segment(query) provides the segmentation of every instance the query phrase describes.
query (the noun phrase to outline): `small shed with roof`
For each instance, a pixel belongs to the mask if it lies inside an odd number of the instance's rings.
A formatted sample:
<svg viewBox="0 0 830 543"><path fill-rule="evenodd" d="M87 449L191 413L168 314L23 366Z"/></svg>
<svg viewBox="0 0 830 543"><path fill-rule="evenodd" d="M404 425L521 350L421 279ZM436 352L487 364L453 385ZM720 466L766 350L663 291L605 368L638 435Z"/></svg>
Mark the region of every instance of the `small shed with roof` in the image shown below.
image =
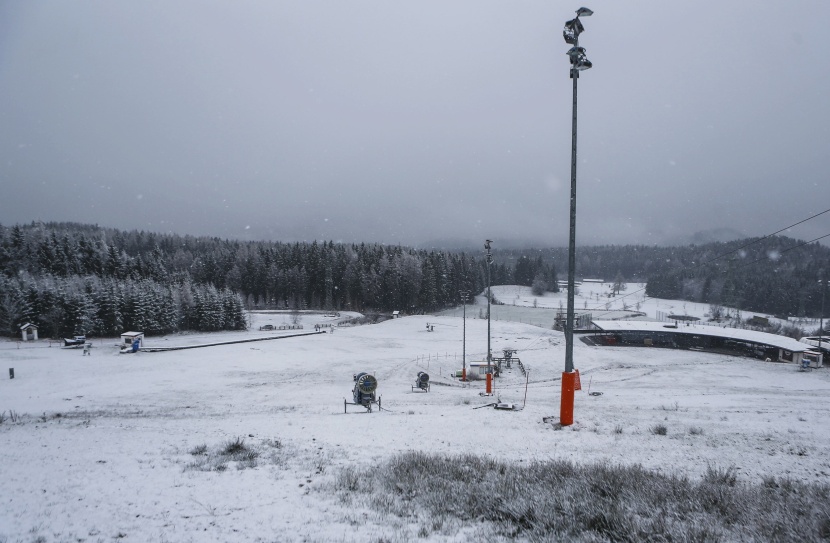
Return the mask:
<svg viewBox="0 0 830 543"><path fill-rule="evenodd" d="M31 340L36 341L38 340L38 328L35 324L27 323L20 327L22 341L27 341Z"/></svg>
<svg viewBox="0 0 830 543"><path fill-rule="evenodd" d="M138 340L138 348L143 348L144 332L130 331L121 334L121 348L131 348Z"/></svg>

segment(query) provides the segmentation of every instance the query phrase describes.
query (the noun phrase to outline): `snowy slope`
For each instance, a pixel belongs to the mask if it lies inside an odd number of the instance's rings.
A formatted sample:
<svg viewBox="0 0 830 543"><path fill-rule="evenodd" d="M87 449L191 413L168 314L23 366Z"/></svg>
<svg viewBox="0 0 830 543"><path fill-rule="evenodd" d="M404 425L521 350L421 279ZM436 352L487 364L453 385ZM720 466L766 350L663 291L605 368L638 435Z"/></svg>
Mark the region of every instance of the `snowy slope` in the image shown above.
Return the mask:
<svg viewBox="0 0 830 543"><path fill-rule="evenodd" d="M709 465L737 467L742 480L756 481L765 474L786 475L803 481L830 481L828 410L830 379L826 370L802 373L794 366L703 353L639 348L574 346L584 390L576 395L575 426L558 431L542 417L558 416L560 376L564 363L564 340L560 332L520 323L492 322L493 352L513 347L529 372L526 408L516 413L474 408L494 400L481 396L483 382L463 384L449 376L461 366L463 321L458 317L416 316L310 336L178 351L119 355L114 340L98 341L90 356L45 345L20 349L12 341L0 342L0 410L7 418L0 426L2 502L0 509L0 541L108 541L360 541L385 529L374 524L374 512L346 509L334 499L328 486L342 466L375 464L400 451L417 450L455 454L474 452L518 462L556 457L581 462L639 463L657 470L698 477ZM350 396L353 373L366 370L377 375L384 412L344 414L343 399ZM194 450L202 444L211 452L238 438L261 453L254 467L231 461L224 471L207 471ZM257 336L259 324L283 318L258 313L247 332L180 335L146 339L146 345L194 344ZM467 361L485 359L487 320L477 319L478 306L467 306ZM516 367L496 382L501 401L523 404L526 379ZM428 371L433 384L430 394L411 391L417 371ZM653 435L650 430L656 423L668 426L668 436ZM322 316L305 315L301 324L310 329ZM369 528L355 533L355 522L368 523ZM15 367L15 379L8 379L8 367Z"/></svg>

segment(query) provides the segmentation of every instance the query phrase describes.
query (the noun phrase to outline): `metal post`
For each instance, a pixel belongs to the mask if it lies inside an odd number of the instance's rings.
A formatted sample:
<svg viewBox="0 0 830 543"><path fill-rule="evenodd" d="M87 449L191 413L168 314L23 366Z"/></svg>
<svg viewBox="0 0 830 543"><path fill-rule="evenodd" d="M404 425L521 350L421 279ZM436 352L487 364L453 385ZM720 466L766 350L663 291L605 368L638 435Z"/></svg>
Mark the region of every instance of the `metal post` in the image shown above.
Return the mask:
<svg viewBox="0 0 830 543"><path fill-rule="evenodd" d="M825 297L825 293L826 279L822 270L822 278L820 282L822 291L822 300L820 318L819 338L818 342L819 352L822 353L822 340L824 327L823 324L823 319L825 307L824 303Z"/></svg>
<svg viewBox="0 0 830 543"><path fill-rule="evenodd" d="M465 382L467 381L466 374L466 300L469 295L469 291L465 290L460 292L462 297L463 313L463 330L462 365L463 363L462 372L462 381Z"/></svg>
<svg viewBox="0 0 830 543"><path fill-rule="evenodd" d="M489 368L491 360L491 298L490 275L490 271L489 254L488 256L488 264L487 268L488 284L487 299L488 303L487 310L488 319L487 334L487 350L488 372L490 368Z"/></svg>
<svg viewBox="0 0 830 543"><path fill-rule="evenodd" d="M491 335L491 279L490 270L492 262L492 256L490 251L492 240L486 240L485 247L487 251L486 259L487 263L487 349L487 380L486 393L492 393L492 378Z"/></svg>
<svg viewBox="0 0 830 543"><path fill-rule="evenodd" d="M580 70L591 68L591 64L584 55L584 49L580 48L578 39L579 35L584 29L579 19L580 15L589 16L594 12L584 7L577 10L577 18L567 22L564 33L565 41L573 46L568 52L570 59L570 76L573 82L572 101L572 134L571 167L570 224L569 232L567 316L565 326L566 349L565 358L565 370L562 375L561 399L560 408L560 424L564 426L573 424L573 415L575 380L573 357L574 305L575 289L575 248L577 149L577 91L579 74Z"/></svg>
<svg viewBox="0 0 830 543"><path fill-rule="evenodd" d="M573 361L573 341L575 273L575 239L576 217L576 180L577 158L577 84L579 72L575 67L571 67L571 75L573 82L572 115L572 137L571 170L570 222L568 262L569 260L568 277L567 314L565 334L566 338L566 349L565 372L572 372L574 368Z"/></svg>

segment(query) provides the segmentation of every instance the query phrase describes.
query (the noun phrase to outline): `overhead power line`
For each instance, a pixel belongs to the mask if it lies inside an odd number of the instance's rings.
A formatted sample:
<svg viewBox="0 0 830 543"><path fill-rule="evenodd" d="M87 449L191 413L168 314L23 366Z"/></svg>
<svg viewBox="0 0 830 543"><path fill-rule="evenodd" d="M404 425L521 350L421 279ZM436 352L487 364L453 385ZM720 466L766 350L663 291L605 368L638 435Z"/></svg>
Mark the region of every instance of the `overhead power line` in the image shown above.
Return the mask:
<svg viewBox="0 0 830 543"><path fill-rule="evenodd" d="M724 257L736 253L741 250L754 244L769 238L787 230L824 214L830 212L830 208L826 210L779 230L773 233L757 239L734 250L715 257L714 258L699 264L701 266L707 264ZM823 236L816 239L821 239L827 236Z"/></svg>

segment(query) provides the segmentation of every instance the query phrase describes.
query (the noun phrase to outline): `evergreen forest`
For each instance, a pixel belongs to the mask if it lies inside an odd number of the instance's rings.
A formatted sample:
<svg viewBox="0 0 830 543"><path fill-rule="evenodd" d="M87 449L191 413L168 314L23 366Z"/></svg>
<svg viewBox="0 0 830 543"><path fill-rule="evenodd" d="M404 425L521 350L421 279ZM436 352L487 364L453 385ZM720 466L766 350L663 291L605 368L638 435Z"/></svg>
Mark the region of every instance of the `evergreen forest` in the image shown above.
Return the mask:
<svg viewBox="0 0 830 543"><path fill-rule="evenodd" d="M78 334L113 336L127 330L140 330L152 335L188 330L201 331L246 329L246 309L297 309L350 310L368 313L398 310L408 314L430 312L461 304L464 291L471 297L486 291L488 268L483 249L453 252L364 243L238 241L137 231L125 231L86 224L37 222L25 225L0 226L0 335L16 336L22 323L36 323L42 337L67 337ZM806 243L787 237L766 238L675 247L641 246L598 246L577 248L576 277L647 283L647 296L716 304L780 316L818 316L822 309L822 274L830 269L830 249L817 243ZM567 248L494 250L489 272L491 284L531 285L534 294L557 290L557 269L567 269Z"/></svg>
<svg viewBox="0 0 830 543"><path fill-rule="evenodd" d="M578 247L576 255L576 275L581 278L598 278L609 282L622 281L647 283L646 294L652 297L683 300L720 305L782 317L817 317L821 314L823 280L830 277L830 248L817 242L809 243L783 236L770 237L682 246L651 246L639 245ZM567 270L567 247L530 251L501 251L498 257L503 261L509 262L532 253L543 260L565 263L559 267ZM825 316L830 306L830 288L825 294Z"/></svg>
<svg viewBox="0 0 830 543"><path fill-rule="evenodd" d="M0 228L0 335L16 336L22 323L36 323L42 337L67 337L77 334L112 336L131 329L154 335L185 330L207 331L245 329L245 309L316 309L376 312L398 310L408 313L427 312L459 304L464 290L470 298L486 289L488 267L483 256L373 244L248 242L137 231L123 231L80 223L36 223ZM552 263L524 256L513 265L495 261L490 267L492 284L519 284L556 291L556 271Z"/></svg>

